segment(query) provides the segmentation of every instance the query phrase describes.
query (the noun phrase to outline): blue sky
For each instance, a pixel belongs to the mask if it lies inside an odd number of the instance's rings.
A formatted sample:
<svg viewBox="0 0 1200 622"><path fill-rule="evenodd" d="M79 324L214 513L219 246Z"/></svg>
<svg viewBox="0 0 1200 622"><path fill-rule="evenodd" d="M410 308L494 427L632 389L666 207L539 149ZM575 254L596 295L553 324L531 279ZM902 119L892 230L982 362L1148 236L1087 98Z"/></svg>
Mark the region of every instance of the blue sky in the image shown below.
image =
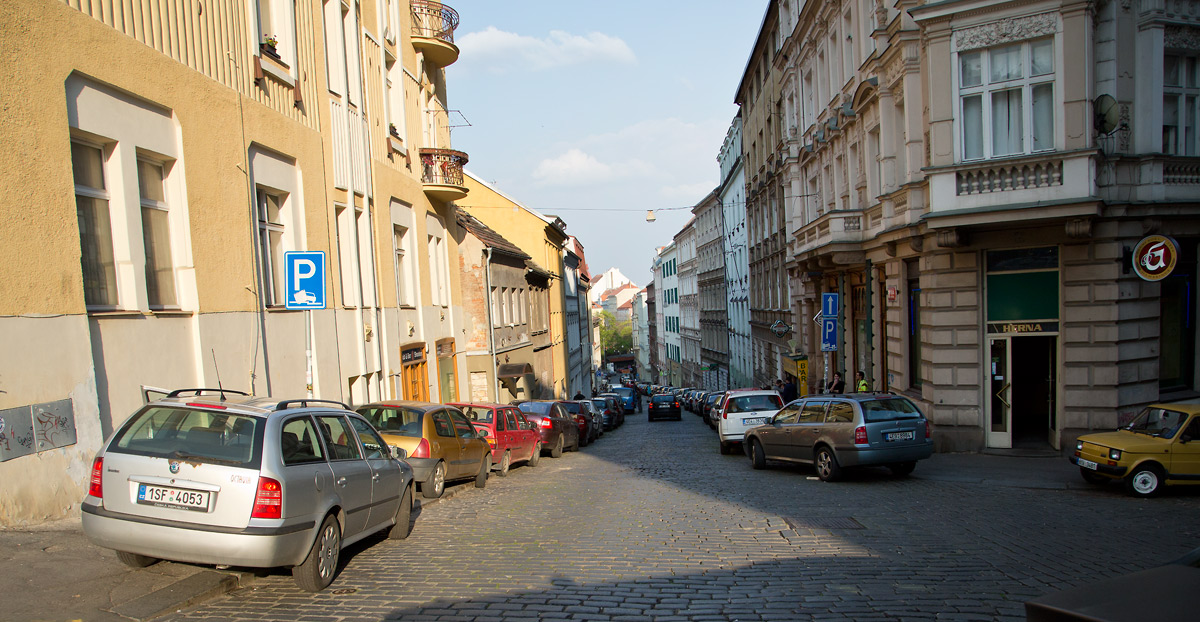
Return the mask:
<svg viewBox="0 0 1200 622"><path fill-rule="evenodd" d="M656 223L645 222L645 209L691 207L719 183L718 152L737 109L733 97L766 7L766 2L692 1L586 1L446 0L461 16L455 38L462 54L448 70L448 108L460 111L471 125L452 129L452 146L469 154L468 170L532 209L560 216L584 245L589 265L595 275L614 265L641 287L648 282L654 247L667 244L692 215L687 209L658 211Z"/></svg>

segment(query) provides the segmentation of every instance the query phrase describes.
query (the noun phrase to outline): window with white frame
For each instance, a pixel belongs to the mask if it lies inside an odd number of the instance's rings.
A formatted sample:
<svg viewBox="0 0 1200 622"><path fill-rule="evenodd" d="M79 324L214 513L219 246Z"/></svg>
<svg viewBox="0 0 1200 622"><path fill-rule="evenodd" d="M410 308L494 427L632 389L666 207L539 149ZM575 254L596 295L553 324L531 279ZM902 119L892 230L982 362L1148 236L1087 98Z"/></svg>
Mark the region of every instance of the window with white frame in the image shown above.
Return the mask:
<svg viewBox="0 0 1200 622"><path fill-rule="evenodd" d="M143 242L145 257L145 275L148 304L151 309L177 308L177 302L171 249L169 212L164 184L169 164L142 156L137 161Z"/></svg>
<svg viewBox="0 0 1200 622"><path fill-rule="evenodd" d="M74 74L66 79L66 101L71 122L71 161L80 245L85 306L94 311L131 310L151 311L195 308L196 300L188 233L188 213L178 126L171 111L132 94L116 92Z"/></svg>
<svg viewBox="0 0 1200 622"><path fill-rule="evenodd" d="M960 108L961 152L963 161L1054 150L1055 146L1055 93L1055 57L1052 37L1039 40L958 53L958 81Z"/></svg>
<svg viewBox="0 0 1200 622"><path fill-rule="evenodd" d="M342 304L346 307L357 307L360 303L358 292L359 271L360 267L356 253L358 242L354 215L358 208L351 208L345 205L335 205L335 235L336 239Z"/></svg>
<svg viewBox="0 0 1200 622"><path fill-rule="evenodd" d="M258 0L255 4L259 51L291 69L295 67L296 50L295 39L295 7L294 0Z"/></svg>
<svg viewBox="0 0 1200 622"><path fill-rule="evenodd" d="M285 302L284 246L283 241L285 229L282 217L286 195L274 189L258 185L256 192L257 235L261 265L261 277L265 305L270 306L283 306Z"/></svg>
<svg viewBox="0 0 1200 622"><path fill-rule="evenodd" d="M399 306L414 306L412 289L413 285L413 280L410 274L410 264L408 244L408 228L393 224L393 231L394 269L396 282L397 300Z"/></svg>
<svg viewBox="0 0 1200 622"><path fill-rule="evenodd" d="M100 146L72 141L72 160L78 222L80 233L82 266L85 300L87 306L115 307L118 303L115 264L109 202L110 196L106 186L104 170L105 164L104 150Z"/></svg>
<svg viewBox="0 0 1200 622"><path fill-rule="evenodd" d="M1162 148L1163 154L1194 156L1200 154L1197 144L1197 106L1200 101L1200 82L1197 75L1197 57L1193 55L1183 55L1176 53L1169 53L1164 56L1164 78Z"/></svg>

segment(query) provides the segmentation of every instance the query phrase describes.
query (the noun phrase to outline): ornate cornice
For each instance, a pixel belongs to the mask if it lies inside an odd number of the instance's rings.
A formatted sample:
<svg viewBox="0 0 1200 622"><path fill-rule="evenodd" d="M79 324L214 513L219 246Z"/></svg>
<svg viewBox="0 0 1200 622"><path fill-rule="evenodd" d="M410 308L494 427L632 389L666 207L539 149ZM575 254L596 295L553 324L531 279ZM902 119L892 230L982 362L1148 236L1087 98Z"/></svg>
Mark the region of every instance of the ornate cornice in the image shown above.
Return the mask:
<svg viewBox="0 0 1200 622"><path fill-rule="evenodd" d="M1200 28L1185 26L1168 25L1164 29L1164 47L1175 49L1200 50Z"/></svg>
<svg viewBox="0 0 1200 622"><path fill-rule="evenodd" d="M955 48L960 52L970 50L984 48L1000 44L1031 39L1056 33L1058 29L1058 17L1056 13L1044 13L1035 15L1003 20L954 31Z"/></svg>

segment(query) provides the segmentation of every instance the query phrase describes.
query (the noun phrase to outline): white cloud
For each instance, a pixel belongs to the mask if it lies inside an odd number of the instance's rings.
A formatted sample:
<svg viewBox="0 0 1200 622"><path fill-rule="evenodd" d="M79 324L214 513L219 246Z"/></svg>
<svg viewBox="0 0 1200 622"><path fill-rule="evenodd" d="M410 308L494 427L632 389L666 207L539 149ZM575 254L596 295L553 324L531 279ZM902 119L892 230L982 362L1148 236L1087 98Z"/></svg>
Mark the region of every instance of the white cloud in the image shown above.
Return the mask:
<svg viewBox="0 0 1200 622"><path fill-rule="evenodd" d="M712 183L707 181L697 183L676 185L672 186L664 186L659 189L659 194L665 199L673 201L677 201L680 205L697 203L715 189Z"/></svg>
<svg viewBox="0 0 1200 622"><path fill-rule="evenodd" d="M605 181L613 177L613 170L611 166L602 163L594 157L578 149L573 148L555 158L542 160L537 166L532 175L535 181L540 185L583 185Z"/></svg>
<svg viewBox="0 0 1200 622"><path fill-rule="evenodd" d="M637 61L635 54L622 39L596 32L583 36L575 35L562 31L551 31L546 38L537 38L499 30L492 25L484 30L466 34L457 40L462 53L462 59L465 63L482 65L493 71L500 72L518 67L539 70L575 65L594 61L633 64Z"/></svg>

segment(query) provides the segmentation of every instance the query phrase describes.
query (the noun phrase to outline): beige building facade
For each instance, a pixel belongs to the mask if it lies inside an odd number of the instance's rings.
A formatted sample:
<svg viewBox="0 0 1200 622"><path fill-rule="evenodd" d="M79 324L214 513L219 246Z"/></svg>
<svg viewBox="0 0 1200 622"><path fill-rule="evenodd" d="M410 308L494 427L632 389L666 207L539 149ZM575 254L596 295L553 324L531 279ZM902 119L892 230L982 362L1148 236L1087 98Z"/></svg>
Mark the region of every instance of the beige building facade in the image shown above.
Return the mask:
<svg viewBox="0 0 1200 622"><path fill-rule="evenodd" d="M1200 381L1196 364L1197 246L1200 242L1200 184L1189 172L1198 162L1195 86L1200 22L1185 8L1160 4L1063 2L807 3L772 1L739 94L746 126L747 191L753 196L761 180L784 198L792 355L809 357L811 389L820 390L823 375L862 371L871 389L901 392L916 399L933 420L935 445L942 451L1018 448L1067 451L1081 432L1114 428L1147 403L1197 397ZM1166 256L1176 259L1171 275L1151 281L1138 275L1164 255L1141 261L1140 243L1153 235L1168 237ZM813 317L822 312L822 294L838 294L836 352L824 353ZM750 138L770 135L767 117L781 119L777 139L765 151ZM780 85L775 97L756 96L772 92L759 71L775 73Z"/></svg>
<svg viewBox="0 0 1200 622"><path fill-rule="evenodd" d="M93 455L105 438L146 400L162 390L222 386L254 394L331 399L353 404L392 396L441 401L467 394L465 367L457 346L465 321L458 297L457 226L450 200L467 194L460 170L467 157L450 149L444 67L456 59L454 10L429 12L430 2L234 1L224 10L166 3L146 12L142 3L15 0L0 7L5 74L16 77L4 94L7 216L0 220L3 292L0 298L0 421L0 525L26 524L76 513ZM313 311L287 310L285 252L324 251L326 308Z"/></svg>

